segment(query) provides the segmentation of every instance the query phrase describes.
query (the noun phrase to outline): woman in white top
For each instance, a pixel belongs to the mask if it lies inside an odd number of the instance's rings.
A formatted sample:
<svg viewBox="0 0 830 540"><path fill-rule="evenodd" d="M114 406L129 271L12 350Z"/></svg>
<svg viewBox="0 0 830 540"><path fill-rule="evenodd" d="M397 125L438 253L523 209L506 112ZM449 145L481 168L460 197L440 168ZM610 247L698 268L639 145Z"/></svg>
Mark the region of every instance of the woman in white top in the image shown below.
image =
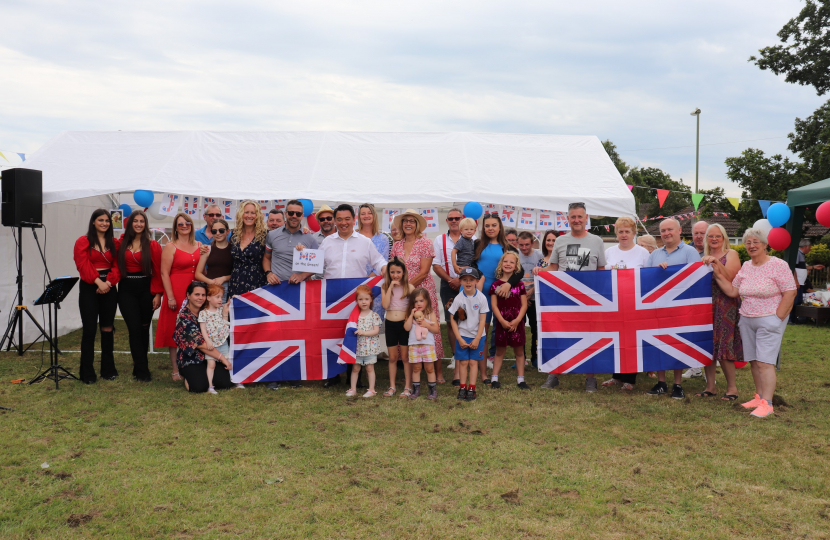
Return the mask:
<svg viewBox="0 0 830 540"><path fill-rule="evenodd" d="M648 250L636 244L636 223L630 217L619 217L615 223L615 232L619 245L607 249L605 253L607 264L606 268L619 270L626 269L642 268L646 266L650 254ZM602 386L622 385L622 390L632 391L636 382L636 373L614 373L611 379L604 382Z"/></svg>
<svg viewBox="0 0 830 540"><path fill-rule="evenodd" d="M636 224L633 219L626 217L620 217L615 223L615 232L619 245L607 249L605 253L607 264L606 269L628 269L645 267L650 254L648 250L636 243Z"/></svg>

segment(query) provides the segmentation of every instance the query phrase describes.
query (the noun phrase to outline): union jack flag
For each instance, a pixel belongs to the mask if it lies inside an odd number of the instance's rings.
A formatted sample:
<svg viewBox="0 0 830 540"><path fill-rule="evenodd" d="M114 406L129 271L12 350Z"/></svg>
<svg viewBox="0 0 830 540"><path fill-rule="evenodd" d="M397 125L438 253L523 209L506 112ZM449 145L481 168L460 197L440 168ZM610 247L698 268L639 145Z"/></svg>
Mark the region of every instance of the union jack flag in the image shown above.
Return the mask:
<svg viewBox="0 0 830 540"><path fill-rule="evenodd" d="M375 288L383 277L317 280L293 284L269 285L233 298L231 305L231 341L232 381L244 383L291 380L324 380L345 371L345 366L337 362L346 332L347 323L355 305L355 289L363 283Z"/></svg>
<svg viewBox="0 0 830 540"><path fill-rule="evenodd" d="M539 325L538 351L540 371L559 373L630 373L706 366L712 363L713 335L711 272L702 262L668 267L586 272L540 272L536 279L537 314Z"/></svg>

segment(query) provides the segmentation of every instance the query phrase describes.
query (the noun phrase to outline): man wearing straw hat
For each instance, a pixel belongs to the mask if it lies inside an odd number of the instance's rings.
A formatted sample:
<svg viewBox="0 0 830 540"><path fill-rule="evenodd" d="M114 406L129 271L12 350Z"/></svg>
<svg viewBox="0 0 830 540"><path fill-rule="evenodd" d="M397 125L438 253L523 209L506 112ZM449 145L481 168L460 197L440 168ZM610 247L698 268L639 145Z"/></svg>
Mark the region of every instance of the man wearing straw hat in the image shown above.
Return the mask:
<svg viewBox="0 0 830 540"><path fill-rule="evenodd" d="M325 238L335 233L334 212L328 205L323 204L314 216L320 225L320 231L319 231L313 235L318 244L321 244Z"/></svg>

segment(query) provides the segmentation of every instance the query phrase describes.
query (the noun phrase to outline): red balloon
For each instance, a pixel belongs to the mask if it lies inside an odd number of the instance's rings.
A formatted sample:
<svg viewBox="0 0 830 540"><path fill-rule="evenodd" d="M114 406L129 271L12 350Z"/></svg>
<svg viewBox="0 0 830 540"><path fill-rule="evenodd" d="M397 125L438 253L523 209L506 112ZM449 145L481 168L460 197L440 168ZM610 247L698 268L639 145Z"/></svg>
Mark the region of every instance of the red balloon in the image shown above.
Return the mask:
<svg viewBox="0 0 830 540"><path fill-rule="evenodd" d="M817 220L822 226L826 227L830 227L830 201L826 201L819 206L816 212L816 216Z"/></svg>
<svg viewBox="0 0 830 540"><path fill-rule="evenodd" d="M791 235L787 230L781 227L774 227L768 234L768 246L778 251L782 251L790 245L791 241Z"/></svg>
<svg viewBox="0 0 830 540"><path fill-rule="evenodd" d="M311 231L315 232L319 232L320 231L320 227L319 223L314 215L308 215L307 217L307 221L308 227Z"/></svg>

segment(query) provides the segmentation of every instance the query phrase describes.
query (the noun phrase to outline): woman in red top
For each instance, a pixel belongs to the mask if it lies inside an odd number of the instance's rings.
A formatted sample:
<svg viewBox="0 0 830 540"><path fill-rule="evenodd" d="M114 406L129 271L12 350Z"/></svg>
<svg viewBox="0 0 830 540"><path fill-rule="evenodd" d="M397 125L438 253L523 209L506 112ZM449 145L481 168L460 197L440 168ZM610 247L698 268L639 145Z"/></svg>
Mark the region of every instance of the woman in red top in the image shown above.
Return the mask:
<svg viewBox="0 0 830 540"><path fill-rule="evenodd" d="M176 325L177 316L186 298L186 291L190 283L194 281L195 273L200 257L200 243L195 241L195 233L192 218L188 215L181 212L174 217L174 228L172 234L172 240L166 244L162 252L160 270L164 294L160 311L155 341L155 347L160 348L168 347L173 370L173 381L182 381L176 362L177 348L173 338Z"/></svg>
<svg viewBox="0 0 830 540"><path fill-rule="evenodd" d="M95 383L97 379L94 367L94 345L98 324L101 331L101 377L108 380L114 380L118 374L115 367L113 349L114 343L113 326L117 305L117 293L115 287L119 280L120 276L110 214L107 210L99 209L93 212L90 220L87 234L76 241L74 248L74 260L81 279L79 287L79 307L83 328L81 344L80 377L81 381L87 384Z"/></svg>
<svg viewBox="0 0 830 540"><path fill-rule="evenodd" d="M148 382L152 379L148 364L149 328L154 311L160 307L163 291L160 268L162 250L159 244L150 237L147 215L142 210L136 210L126 219L125 232L121 240L116 242L118 267L122 277L118 290L118 303L129 334L130 352L134 362L133 377L139 381Z"/></svg>

